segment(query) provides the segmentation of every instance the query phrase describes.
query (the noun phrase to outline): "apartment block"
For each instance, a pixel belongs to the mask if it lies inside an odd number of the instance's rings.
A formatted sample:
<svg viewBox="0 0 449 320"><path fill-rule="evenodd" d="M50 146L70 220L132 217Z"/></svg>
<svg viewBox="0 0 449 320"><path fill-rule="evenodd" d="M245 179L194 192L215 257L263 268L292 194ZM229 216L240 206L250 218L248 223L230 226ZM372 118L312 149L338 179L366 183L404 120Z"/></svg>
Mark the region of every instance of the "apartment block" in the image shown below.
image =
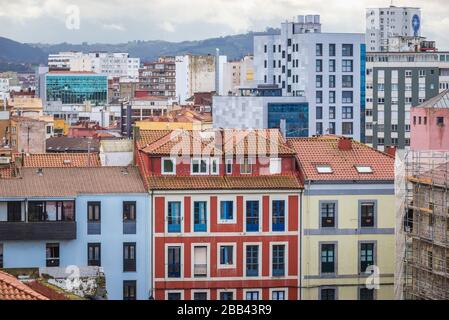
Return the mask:
<svg viewBox="0 0 449 320"><path fill-rule="evenodd" d="M175 98L176 96L176 68L175 57L161 57L156 62L144 63L143 67L139 71L139 88L142 90L146 90L150 96L159 96Z"/></svg>
<svg viewBox="0 0 449 320"><path fill-rule="evenodd" d="M360 124L361 115L364 114L365 100L364 96L365 88L365 40L363 34L339 33L325 33L321 32L320 16L298 16L297 21L282 23L280 34L264 35L255 35L254 40L254 55L255 77L258 84L266 84L277 85L282 89L282 96L305 97L309 105L309 135L324 134L331 134L344 135L360 141L364 136L363 128Z"/></svg>
<svg viewBox="0 0 449 320"><path fill-rule="evenodd" d="M395 200L394 177L394 157L380 152L360 143L347 138L332 135L310 138L288 139L288 144L297 152L301 181L304 181L304 193L300 215L301 235L301 300L386 300L393 299L395 260L394 250L395 242L395 221L394 212Z"/></svg>
<svg viewBox="0 0 449 320"><path fill-rule="evenodd" d="M410 139L411 121L410 113L412 107L416 107L449 88L449 54L445 52L373 52L367 54L366 71L366 100L365 127L366 137L365 142L369 145L382 150L389 146L394 146L400 149L409 148L411 143Z"/></svg>
<svg viewBox="0 0 449 320"><path fill-rule="evenodd" d="M152 203L154 244L153 248L154 262L154 298L160 300L261 300L294 300L298 298L299 251L298 234L298 215L302 186L296 177L294 151L288 148L285 141L277 130L243 131L228 130L207 132L189 131L141 131L137 142L139 167L151 192ZM185 149L173 151L181 140ZM279 148L275 153L267 151Z"/></svg>

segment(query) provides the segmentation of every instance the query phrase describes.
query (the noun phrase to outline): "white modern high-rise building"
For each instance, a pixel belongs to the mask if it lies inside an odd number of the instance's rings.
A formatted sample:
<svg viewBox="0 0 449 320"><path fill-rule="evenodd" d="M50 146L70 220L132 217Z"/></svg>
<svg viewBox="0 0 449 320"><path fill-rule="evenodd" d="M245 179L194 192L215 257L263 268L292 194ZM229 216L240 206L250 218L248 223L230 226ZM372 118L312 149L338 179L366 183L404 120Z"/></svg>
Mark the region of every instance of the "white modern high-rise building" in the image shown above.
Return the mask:
<svg viewBox="0 0 449 320"><path fill-rule="evenodd" d="M364 102L363 93L365 89L364 79L365 51L365 34L349 33L321 33L320 15L298 16L297 21L282 23L280 34L254 36L254 57L255 79L257 84L277 85L281 88L283 96L292 96L305 97L308 103L308 135L333 134L344 135L359 140L364 136L361 131L360 120L364 110Z"/></svg>
<svg viewBox="0 0 449 320"><path fill-rule="evenodd" d="M128 53L105 53L107 52L90 53L86 54L81 52L62 52L55 54L50 54L48 58L48 65L51 70L63 70L75 72L79 72L92 71L101 74L106 75L110 78L117 77L124 81L138 81L140 64L140 58L130 58Z"/></svg>
<svg viewBox="0 0 449 320"><path fill-rule="evenodd" d="M377 8L366 8L366 39L367 51L372 52L384 52L389 51L389 43L393 38L398 37L417 38L421 37L421 8L389 6L391 7Z"/></svg>

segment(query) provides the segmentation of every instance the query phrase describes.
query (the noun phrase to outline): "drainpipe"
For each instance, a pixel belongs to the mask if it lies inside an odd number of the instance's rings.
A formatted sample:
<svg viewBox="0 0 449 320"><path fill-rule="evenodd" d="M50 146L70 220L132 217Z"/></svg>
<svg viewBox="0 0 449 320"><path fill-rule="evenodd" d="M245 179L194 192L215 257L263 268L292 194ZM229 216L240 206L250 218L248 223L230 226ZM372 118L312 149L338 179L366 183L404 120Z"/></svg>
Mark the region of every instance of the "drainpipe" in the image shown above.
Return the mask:
<svg viewBox="0 0 449 320"><path fill-rule="evenodd" d="M154 294L154 262L155 258L153 254L154 250L154 238L153 234L154 218L154 213L153 190L149 191L150 197L150 214L151 218L150 221L151 221L149 230L151 244L150 247L150 261L151 259L150 268L150 274L151 272L150 281L150 295L149 300L154 300L155 299Z"/></svg>
<svg viewBox="0 0 449 320"><path fill-rule="evenodd" d="M302 301L302 255L303 251L302 246L303 234L302 230L303 230L302 216L303 210L303 199L304 191L300 191L299 196L300 196L299 225L300 223L299 230L299 290L298 299Z"/></svg>

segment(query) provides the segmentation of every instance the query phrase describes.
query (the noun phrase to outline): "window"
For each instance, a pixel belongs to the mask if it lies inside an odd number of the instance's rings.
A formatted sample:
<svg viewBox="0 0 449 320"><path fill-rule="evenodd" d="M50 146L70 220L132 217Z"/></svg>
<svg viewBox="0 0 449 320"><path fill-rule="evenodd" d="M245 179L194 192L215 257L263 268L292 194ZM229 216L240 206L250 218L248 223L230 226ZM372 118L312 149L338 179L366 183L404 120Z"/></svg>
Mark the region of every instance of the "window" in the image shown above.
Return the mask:
<svg viewBox="0 0 449 320"><path fill-rule="evenodd" d="M373 202L362 202L360 205L360 215L361 227L374 227L375 225L375 203Z"/></svg>
<svg viewBox="0 0 449 320"><path fill-rule="evenodd" d="M60 263L60 250L59 243L47 243L46 246L46 266L49 267L59 267Z"/></svg>
<svg viewBox="0 0 449 320"><path fill-rule="evenodd" d="M322 67L322 61L321 59L317 59L316 62L316 72L322 72L323 68Z"/></svg>
<svg viewBox="0 0 449 320"><path fill-rule="evenodd" d="M353 123L351 122L343 122L342 125L342 134L345 135L353 135Z"/></svg>
<svg viewBox="0 0 449 320"><path fill-rule="evenodd" d="M285 291L283 290L276 290L272 291L272 300L285 300Z"/></svg>
<svg viewBox="0 0 449 320"><path fill-rule="evenodd" d="M11 202L7 202L7 221L10 222L18 222L22 221L22 203L19 201L9 201Z"/></svg>
<svg viewBox="0 0 449 320"><path fill-rule="evenodd" d="M372 167L368 166L362 166L358 165L357 167L356 165L356 171L357 169L358 173L363 174L369 173L373 173L373 171Z"/></svg>
<svg viewBox="0 0 449 320"><path fill-rule="evenodd" d="M336 86L336 76L334 75L329 75L329 88L335 88Z"/></svg>
<svg viewBox="0 0 449 320"><path fill-rule="evenodd" d="M234 207L233 205L233 201L220 201L220 218L221 222L233 222L234 220L234 213L233 211Z"/></svg>
<svg viewBox="0 0 449 320"><path fill-rule="evenodd" d="M88 243L88 266L101 266L101 244L99 243Z"/></svg>
<svg viewBox="0 0 449 320"><path fill-rule="evenodd" d="M273 245L272 248L272 276L284 276L285 274L285 245Z"/></svg>
<svg viewBox="0 0 449 320"><path fill-rule="evenodd" d="M336 92L334 91L329 91L329 103L333 104L336 103Z"/></svg>
<svg viewBox="0 0 449 320"><path fill-rule="evenodd" d="M321 106L317 106L316 109L316 119L319 120L323 119L323 110Z"/></svg>
<svg viewBox="0 0 449 320"><path fill-rule="evenodd" d="M167 207L168 208L167 213L168 232L171 233L177 233L181 232L181 202L168 202Z"/></svg>
<svg viewBox="0 0 449 320"><path fill-rule="evenodd" d="M336 132L336 123L334 122L329 122L329 126L328 131L329 134L335 134Z"/></svg>
<svg viewBox="0 0 449 320"><path fill-rule="evenodd" d="M246 248L246 275L247 277L251 277L258 276L259 274L259 246L257 245L247 245Z"/></svg>
<svg viewBox="0 0 449 320"><path fill-rule="evenodd" d="M3 268L4 267L3 258L3 245L4 244L0 243L0 268Z"/></svg>
<svg viewBox="0 0 449 320"><path fill-rule="evenodd" d="M329 44L329 56L335 56L336 54L336 45L334 44Z"/></svg>
<svg viewBox="0 0 449 320"><path fill-rule="evenodd" d="M320 291L320 300L336 300L336 289L334 288L322 288Z"/></svg>
<svg viewBox="0 0 449 320"><path fill-rule="evenodd" d="M345 72L353 72L353 61L351 60L342 60L342 71Z"/></svg>
<svg viewBox="0 0 449 320"><path fill-rule="evenodd" d="M432 270L433 270L433 253L432 251L428 251L427 254L427 258L428 268Z"/></svg>
<svg viewBox="0 0 449 320"><path fill-rule="evenodd" d="M259 300L259 291L247 291L245 296L246 300Z"/></svg>
<svg viewBox="0 0 449 320"><path fill-rule="evenodd" d="M336 72L336 61L335 59L331 59L330 61L329 59L329 72Z"/></svg>
<svg viewBox="0 0 449 320"><path fill-rule="evenodd" d="M343 44L342 47L342 56L353 56L353 45L351 44Z"/></svg>
<svg viewBox="0 0 449 320"><path fill-rule="evenodd" d="M229 266L233 266L234 264L234 246L232 245L221 245L219 251L220 249L220 266L225 266L223 267Z"/></svg>
<svg viewBox="0 0 449 320"><path fill-rule="evenodd" d="M178 301L182 299L182 295L181 292L168 292L167 295L167 300L174 300Z"/></svg>
<svg viewBox="0 0 449 320"><path fill-rule="evenodd" d="M97 234L101 234L101 203L99 202L88 202L87 206L88 208L88 234L90 235Z"/></svg>
<svg viewBox="0 0 449 320"><path fill-rule="evenodd" d="M206 232L207 230L207 202L203 201L194 201L194 232Z"/></svg>
<svg viewBox="0 0 449 320"><path fill-rule="evenodd" d="M330 106L329 109L329 119L335 119L336 117L336 110L334 106Z"/></svg>
<svg viewBox="0 0 449 320"><path fill-rule="evenodd" d="M208 174L208 160L206 159L192 159L191 164L191 173L194 174Z"/></svg>
<svg viewBox="0 0 449 320"><path fill-rule="evenodd" d="M124 202L123 203L123 233L126 234L136 234L136 202L132 202L126 201Z"/></svg>
<svg viewBox="0 0 449 320"><path fill-rule="evenodd" d="M249 232L258 232L259 230L259 201L246 201L246 231Z"/></svg>
<svg viewBox="0 0 449 320"><path fill-rule="evenodd" d="M316 103L319 104L323 103L323 92L321 91L316 91Z"/></svg>
<svg viewBox="0 0 449 320"><path fill-rule="evenodd" d="M444 126L444 117L437 117L436 124L439 126Z"/></svg>
<svg viewBox="0 0 449 320"><path fill-rule="evenodd" d="M359 296L360 300L374 300L374 289L369 289L365 287L359 289Z"/></svg>
<svg viewBox="0 0 449 320"><path fill-rule="evenodd" d="M353 92L351 91L342 91L342 103L353 103Z"/></svg>
<svg viewBox="0 0 449 320"><path fill-rule="evenodd" d="M176 165L176 160L173 158L162 158L162 174L175 174L176 172L176 168L175 163Z"/></svg>
<svg viewBox="0 0 449 320"><path fill-rule="evenodd" d="M345 119L353 119L353 107L348 106L344 106L343 108L342 106L342 118Z"/></svg>
<svg viewBox="0 0 449 320"><path fill-rule="evenodd" d="M335 228L336 226L336 202L322 202L320 206L321 227L324 228Z"/></svg>
<svg viewBox="0 0 449 320"><path fill-rule="evenodd" d="M126 272L135 272L136 270L136 243L124 243L123 246L123 271Z"/></svg>
<svg viewBox="0 0 449 320"><path fill-rule="evenodd" d="M374 243L361 243L360 246L360 273L364 273L366 272L368 267L374 265L374 247L375 247Z"/></svg>
<svg viewBox="0 0 449 320"><path fill-rule="evenodd" d="M323 54L323 44L316 44L316 56L322 56Z"/></svg>
<svg viewBox="0 0 449 320"><path fill-rule="evenodd" d="M321 244L321 273L335 273L336 266L335 261L335 244Z"/></svg>
<svg viewBox="0 0 449 320"><path fill-rule="evenodd" d="M135 280L125 280L127 281L123 281L123 300L136 300L136 287L137 285Z"/></svg>
<svg viewBox="0 0 449 320"><path fill-rule="evenodd" d="M317 75L316 78L316 88L322 88L323 84L323 76L321 75Z"/></svg>
<svg viewBox="0 0 449 320"><path fill-rule="evenodd" d="M270 169L270 174L280 174L282 169L282 159L278 158L270 158L270 163L269 167Z"/></svg>
<svg viewBox="0 0 449 320"><path fill-rule="evenodd" d="M170 278L180 278L181 276L181 247L179 246L169 246L167 249L168 258L167 265L167 277Z"/></svg>
<svg viewBox="0 0 449 320"><path fill-rule="evenodd" d="M285 201L283 200L276 200L272 201L272 231L285 231Z"/></svg>
<svg viewBox="0 0 449 320"><path fill-rule="evenodd" d="M226 159L226 174L232 174L232 170L233 160L231 159Z"/></svg>
<svg viewBox="0 0 449 320"><path fill-rule="evenodd" d="M212 158L210 162L210 174L213 175L217 175L219 172L219 160L215 158Z"/></svg>
<svg viewBox="0 0 449 320"><path fill-rule="evenodd" d="M249 158L244 158L241 163L240 166L240 173L243 174L251 174L252 172L252 160Z"/></svg>
<svg viewBox="0 0 449 320"><path fill-rule="evenodd" d="M316 134L318 135L322 135L323 133L323 123L321 122L317 122L316 125Z"/></svg>
<svg viewBox="0 0 449 320"><path fill-rule="evenodd" d="M229 301L234 300L234 296L233 292L220 292L219 297L220 300Z"/></svg>
<svg viewBox="0 0 449 320"><path fill-rule="evenodd" d="M351 75L343 75L342 78L342 87L345 88L352 88L353 86L353 76Z"/></svg>
<svg viewBox="0 0 449 320"><path fill-rule="evenodd" d="M326 165L317 165L316 168L318 173L323 174L333 173L333 171L331 167L332 166Z"/></svg>
<svg viewBox="0 0 449 320"><path fill-rule="evenodd" d="M207 246L194 246L193 248L194 260L194 266L193 275L198 278L201 277L207 277L208 271L207 273L208 268L207 257L208 256L207 251Z"/></svg>

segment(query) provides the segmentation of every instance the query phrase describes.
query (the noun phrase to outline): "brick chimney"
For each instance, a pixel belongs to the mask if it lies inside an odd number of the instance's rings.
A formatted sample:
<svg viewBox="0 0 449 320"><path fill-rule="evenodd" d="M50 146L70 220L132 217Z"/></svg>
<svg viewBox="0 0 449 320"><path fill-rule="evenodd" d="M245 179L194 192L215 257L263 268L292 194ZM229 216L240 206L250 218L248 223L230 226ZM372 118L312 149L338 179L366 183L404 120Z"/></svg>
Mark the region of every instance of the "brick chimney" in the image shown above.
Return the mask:
<svg viewBox="0 0 449 320"><path fill-rule="evenodd" d="M341 137L338 142L338 149L342 151L348 151L352 150L352 139L350 138L345 137Z"/></svg>
<svg viewBox="0 0 449 320"><path fill-rule="evenodd" d="M395 146L388 146L387 148L386 146L385 153L386 153L391 156L394 157L395 157L396 153L396 149L397 150Z"/></svg>

